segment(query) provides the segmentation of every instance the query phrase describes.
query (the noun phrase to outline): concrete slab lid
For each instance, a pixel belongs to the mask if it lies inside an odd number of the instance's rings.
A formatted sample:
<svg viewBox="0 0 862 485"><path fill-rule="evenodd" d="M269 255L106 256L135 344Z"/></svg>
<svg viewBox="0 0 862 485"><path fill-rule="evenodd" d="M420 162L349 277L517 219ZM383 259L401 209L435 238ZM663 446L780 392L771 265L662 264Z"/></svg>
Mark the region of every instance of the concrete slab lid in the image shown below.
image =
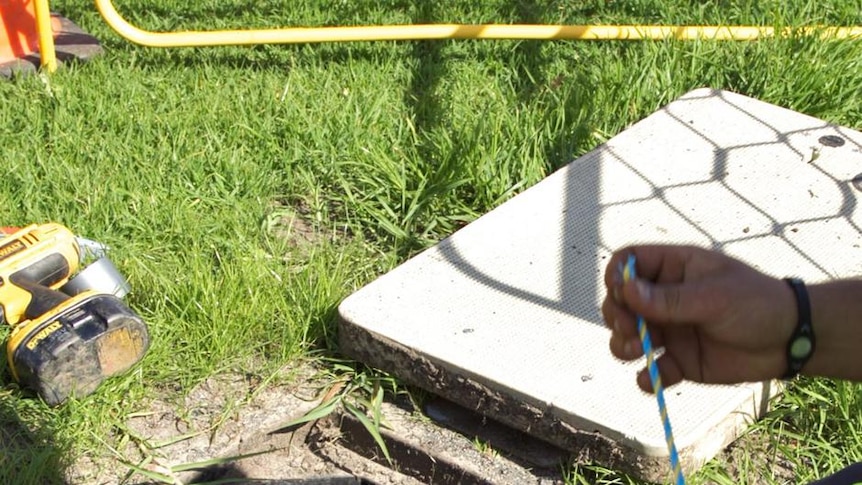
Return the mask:
<svg viewBox="0 0 862 485"><path fill-rule="evenodd" d="M799 276L811 281L862 275L862 220L851 180L862 171L862 133L729 92L701 88L680 98L347 298L339 307L343 351L460 403L482 410L482 396L459 396L456 390L439 387L440 378L393 367L384 347L369 351L358 344L357 335L394 344L394 348L435 363L439 372L472 379L490 392L501 392L541 411L543 417L578 429L597 432L642 457L666 459L668 454L654 398L637 390L633 375L644 363L620 363L608 351L608 331L601 322L599 306L605 294L601 276L611 251L624 245L639 242L689 243L721 250L776 276ZM762 411L771 388L765 382L733 386L709 386L685 383L670 388L666 396L677 444L689 470L712 457ZM522 428L524 421L490 409L492 417ZM559 443L559 436L544 436Z"/></svg>

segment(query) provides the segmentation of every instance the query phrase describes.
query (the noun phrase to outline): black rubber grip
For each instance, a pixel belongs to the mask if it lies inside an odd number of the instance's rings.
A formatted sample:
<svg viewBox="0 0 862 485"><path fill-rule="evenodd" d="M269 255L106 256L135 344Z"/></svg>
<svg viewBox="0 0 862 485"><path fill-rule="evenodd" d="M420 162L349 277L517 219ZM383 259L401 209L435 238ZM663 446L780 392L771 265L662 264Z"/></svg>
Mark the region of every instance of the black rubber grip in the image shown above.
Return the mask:
<svg viewBox="0 0 862 485"><path fill-rule="evenodd" d="M70 268L67 260L60 253L55 253L27 267L12 274L9 278L10 283L30 293L31 297L27 307L24 312L24 318L33 319L42 315L68 299L69 296L59 291L52 289L48 286L58 283L68 276Z"/></svg>
<svg viewBox="0 0 862 485"><path fill-rule="evenodd" d="M14 273L9 277L10 281L16 284L20 281L28 281L43 286L49 287L58 283L70 275L70 267L69 263L63 255L59 253L54 253Z"/></svg>

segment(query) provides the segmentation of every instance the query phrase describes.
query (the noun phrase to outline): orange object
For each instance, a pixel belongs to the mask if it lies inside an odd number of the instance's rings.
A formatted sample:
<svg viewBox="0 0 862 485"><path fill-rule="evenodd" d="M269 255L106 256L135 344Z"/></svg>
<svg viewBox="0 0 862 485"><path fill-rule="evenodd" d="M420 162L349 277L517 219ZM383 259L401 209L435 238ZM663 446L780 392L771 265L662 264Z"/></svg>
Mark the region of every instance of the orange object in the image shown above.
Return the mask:
<svg viewBox="0 0 862 485"><path fill-rule="evenodd" d="M39 41L34 2L33 0L0 0L0 63L4 63L33 54L38 51ZM52 17L51 27L54 33L60 31L59 19Z"/></svg>

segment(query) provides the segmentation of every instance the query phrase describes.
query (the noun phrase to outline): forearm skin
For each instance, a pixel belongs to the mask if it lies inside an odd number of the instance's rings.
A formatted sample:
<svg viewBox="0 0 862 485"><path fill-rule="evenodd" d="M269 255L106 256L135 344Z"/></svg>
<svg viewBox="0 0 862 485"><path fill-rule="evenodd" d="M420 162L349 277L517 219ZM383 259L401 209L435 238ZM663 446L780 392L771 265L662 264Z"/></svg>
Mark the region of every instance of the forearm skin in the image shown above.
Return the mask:
<svg viewBox="0 0 862 485"><path fill-rule="evenodd" d="M839 281L808 285L808 290L811 303L812 322L816 343L814 352L802 371L804 375L819 376L858 381L862 381L862 280L841 280Z"/></svg>

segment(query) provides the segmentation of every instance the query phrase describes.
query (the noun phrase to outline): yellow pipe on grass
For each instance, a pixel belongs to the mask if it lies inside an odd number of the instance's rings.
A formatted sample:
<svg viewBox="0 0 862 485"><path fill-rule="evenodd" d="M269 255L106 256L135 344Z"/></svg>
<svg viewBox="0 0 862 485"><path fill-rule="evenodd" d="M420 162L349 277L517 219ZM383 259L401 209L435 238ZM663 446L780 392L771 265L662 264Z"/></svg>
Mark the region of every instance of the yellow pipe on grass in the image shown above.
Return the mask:
<svg viewBox="0 0 862 485"><path fill-rule="evenodd" d="M108 25L125 38L137 44L154 47L182 47L333 42L358 41L456 39L522 39L545 40L651 40L672 39L752 40L776 36L774 27L742 26L660 26L638 25L521 25L490 24L484 25L440 24L333 27L317 27L313 28L297 27L276 29L163 32L146 31L132 25L119 14L110 0L95 0L98 9ZM818 33L825 38L849 38L862 37L862 27L827 27L821 29L809 28L801 30L814 34ZM791 33L788 28L783 34Z"/></svg>
<svg viewBox="0 0 862 485"><path fill-rule="evenodd" d="M38 41L41 62L41 66L49 72L54 72L57 68L57 61L55 48L53 31L48 0L35 0L34 5L34 11L37 29Z"/></svg>

